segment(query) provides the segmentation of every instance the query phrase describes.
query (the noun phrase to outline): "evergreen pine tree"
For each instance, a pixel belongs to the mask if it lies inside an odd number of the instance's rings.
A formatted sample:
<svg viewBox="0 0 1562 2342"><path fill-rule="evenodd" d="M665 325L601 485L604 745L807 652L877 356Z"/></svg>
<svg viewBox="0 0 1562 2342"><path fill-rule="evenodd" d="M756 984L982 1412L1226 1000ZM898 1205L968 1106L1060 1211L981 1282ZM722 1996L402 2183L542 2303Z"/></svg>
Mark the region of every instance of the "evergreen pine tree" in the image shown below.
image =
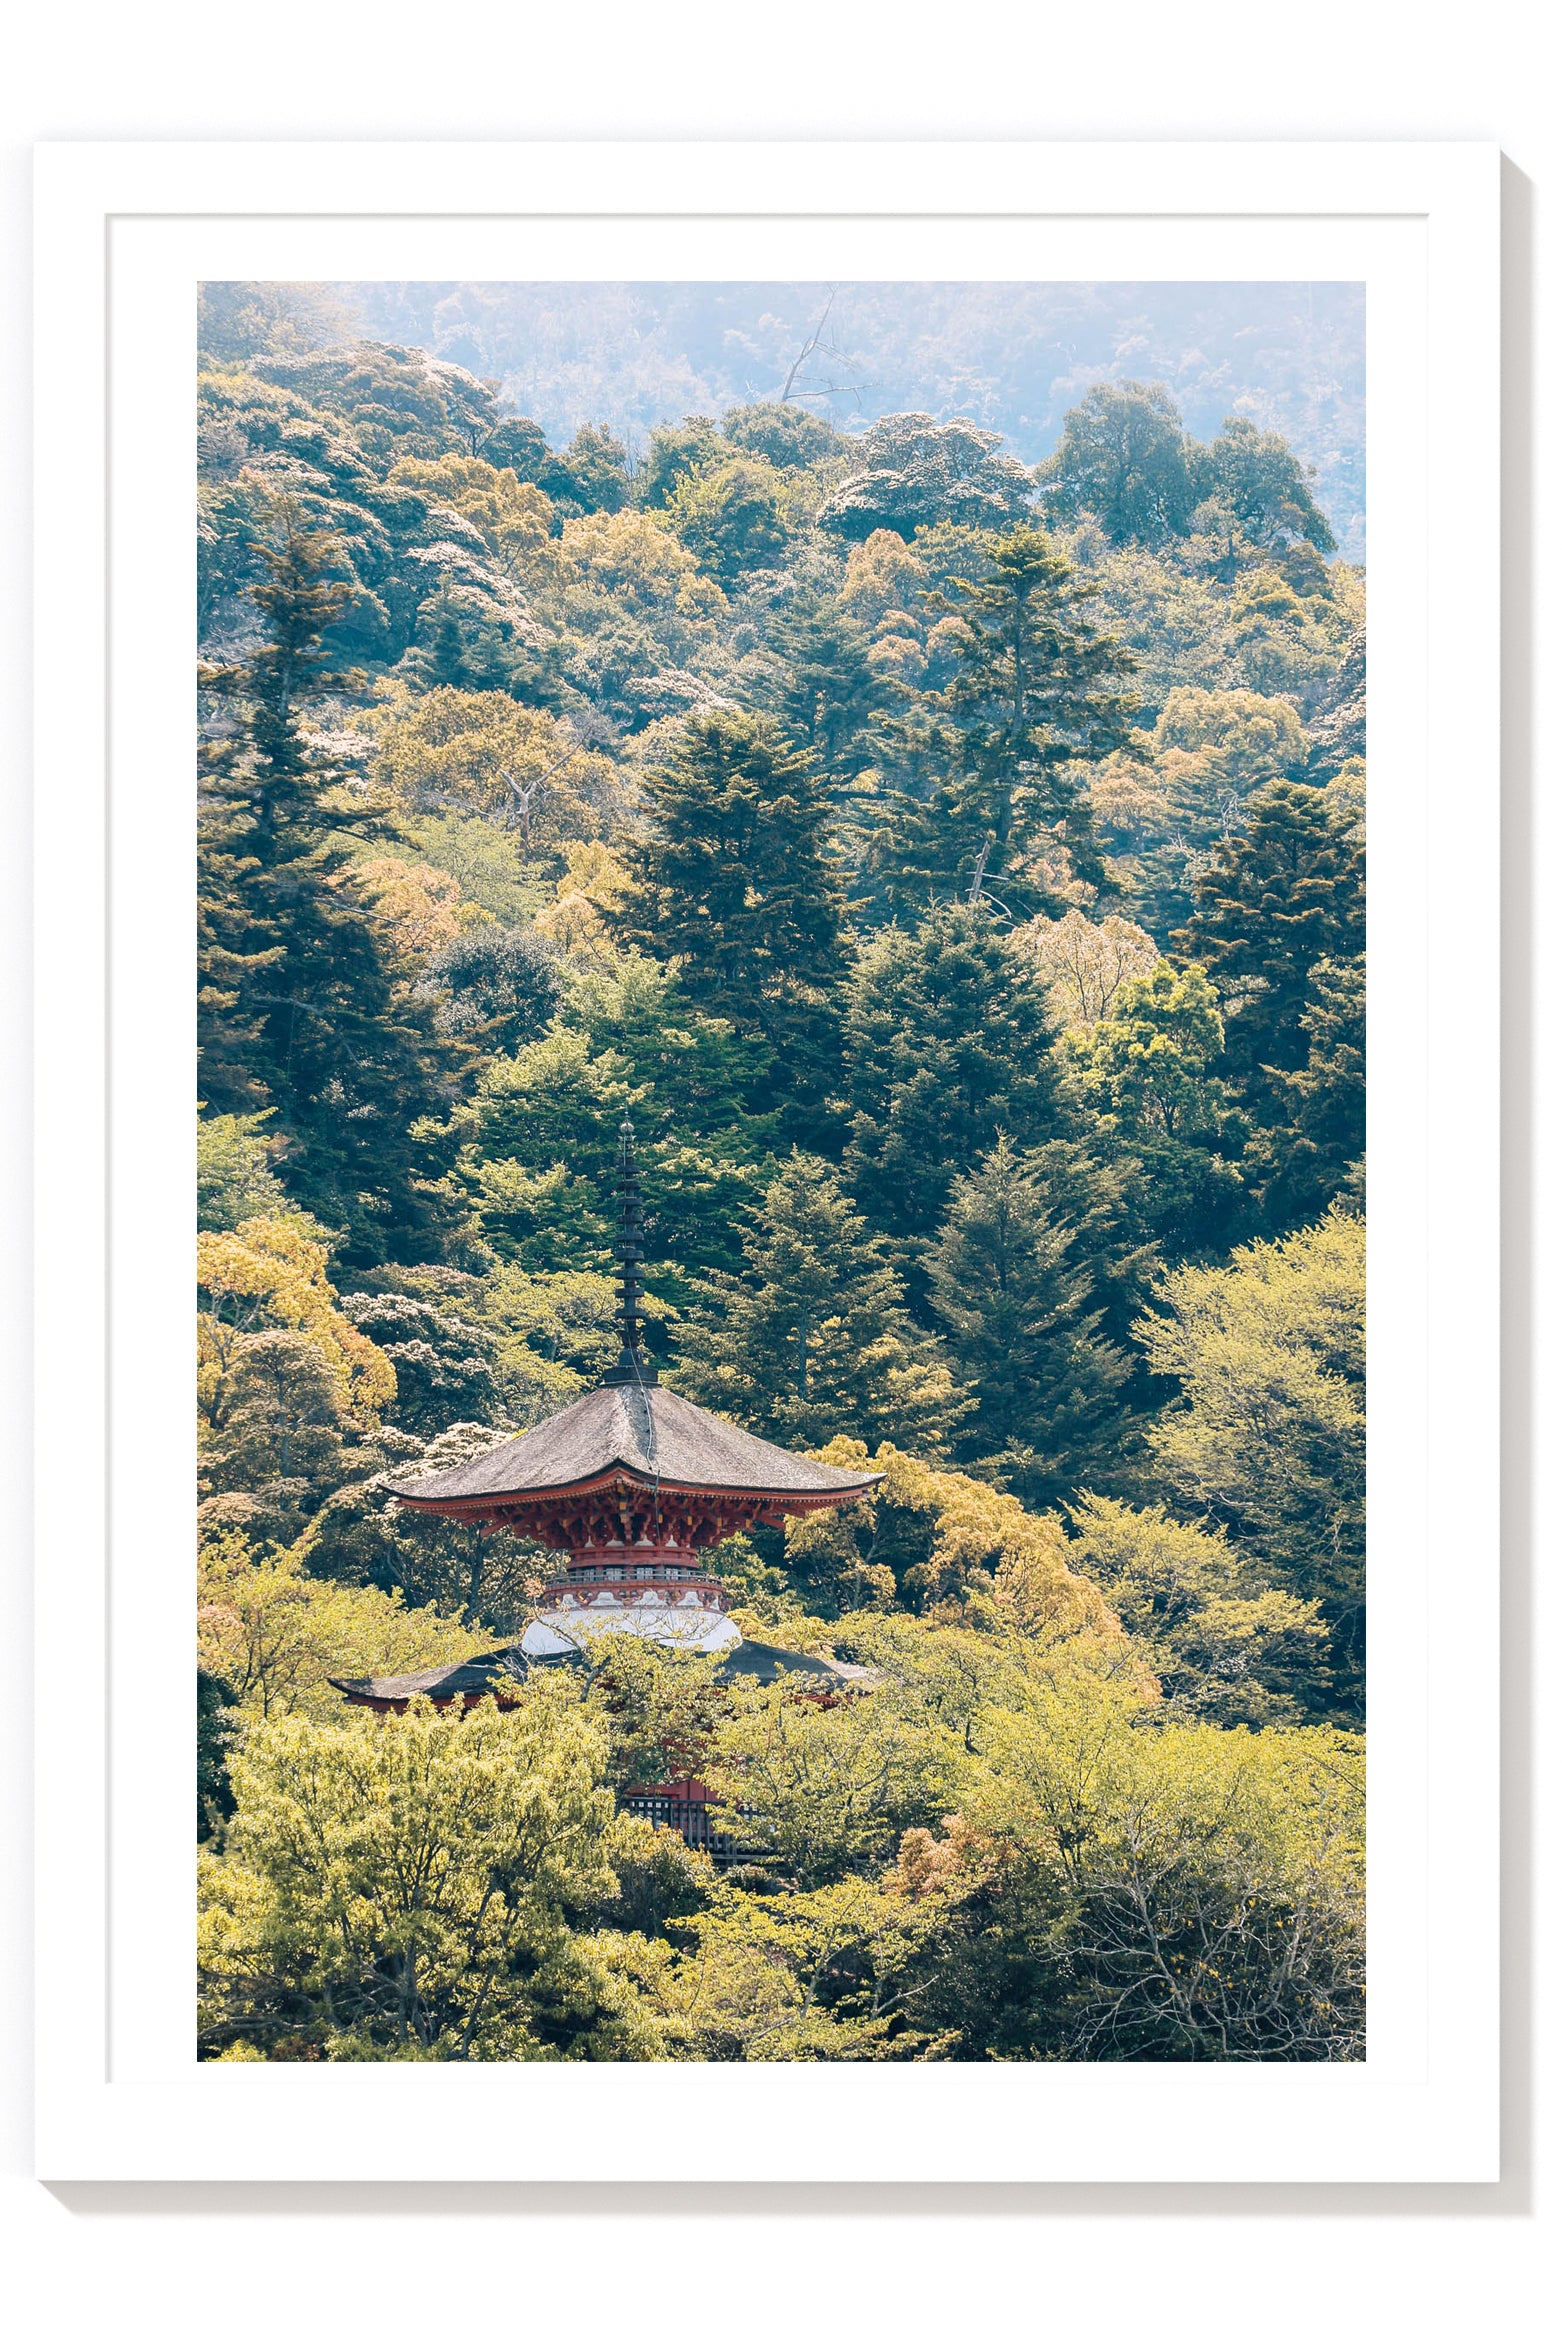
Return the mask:
<svg viewBox="0 0 1562 2342"><path fill-rule="evenodd" d="M789 745L772 720L724 708L690 717L679 753L649 781L649 834L628 856L637 882L620 923L626 936L672 964L694 1006L728 1019L740 1034L761 1040L771 1054L765 1101L781 1108L786 1136L821 1136L829 1127L824 1105L839 1076L844 903L826 837L827 797L814 757Z"/></svg>
<svg viewBox="0 0 1562 2342"><path fill-rule="evenodd" d="M944 1325L955 1366L977 1392L977 1413L961 1428L960 1453L998 1471L1028 1505L1043 1507L1071 1499L1083 1485L1109 1489L1120 1482L1130 1428L1123 1394L1134 1373L1134 1360L1104 1333L1105 1312L1080 1231L1049 1209L1048 1185L1031 1158L1017 1152L1005 1135L978 1168L955 1182L946 1223L925 1257L931 1304Z"/></svg>
<svg viewBox="0 0 1562 2342"><path fill-rule="evenodd" d="M854 974L847 1023L846 1100L852 1115L847 1170L857 1201L874 1227L896 1239L930 1238L940 1222L952 1180L992 1147L1002 1130L1023 1146L1043 1137L1054 1115L1054 1077L1049 1051L1051 1010L1047 990L983 906L957 904L930 913L914 931L889 928L866 950Z"/></svg>
<svg viewBox="0 0 1562 2342"><path fill-rule="evenodd" d="M295 509L283 500L256 598L267 637L247 665L210 673L206 681L232 716L206 752L199 834L200 1095L214 1113L276 1109L268 1129L288 1143L279 1168L291 1195L328 1225L345 1229L348 1262L425 1258L437 1246L441 1217L436 1197L418 1179L409 1126L446 1102L457 1045L438 1041L427 1006L414 1000L381 930L355 896L348 855L334 834L353 822L349 808L325 801L339 775L314 761L302 735L301 707L308 694L331 687L322 640L352 591L335 576L336 548L330 533L304 528Z"/></svg>
<svg viewBox="0 0 1562 2342"><path fill-rule="evenodd" d="M678 1386L702 1404L724 1410L765 1436L790 1444L820 1444L842 1433L874 1443L887 1438L924 1456L941 1453L966 1404L934 1342L913 1325L905 1309L903 1288L881 1244L851 1206L827 1163L794 1150L769 1188L745 1247L744 1275L708 1279L705 1308L681 1329Z"/></svg>
<svg viewBox="0 0 1562 2342"><path fill-rule="evenodd" d="M872 759L866 731L874 716L887 702L887 687L869 657L870 641L865 629L830 600L790 613L777 627L770 646L782 664L774 705L788 736L814 752L831 785L837 789L860 774Z"/></svg>
<svg viewBox="0 0 1562 2342"><path fill-rule="evenodd" d="M1317 1218L1349 1184L1353 1168L1364 1156L1366 1134L1365 1027L1365 961L1360 957L1348 961L1320 960L1310 969L1308 1001L1300 1016L1308 1044L1307 1063L1298 1070L1276 1073L1276 1103L1285 1118L1255 1132L1248 1146L1245 1168L1254 1182L1269 1226L1279 1229Z"/></svg>
<svg viewBox="0 0 1562 2342"><path fill-rule="evenodd" d="M1365 851L1349 820L1332 806L1323 790L1277 779L1249 798L1244 833L1225 842L1196 884L1194 916L1172 940L1184 958L1202 961L1220 997L1227 1021L1221 1071L1243 1080L1264 1119L1285 1119L1284 1086L1274 1078L1307 1065L1310 1038L1304 1021L1311 970L1320 959L1352 960L1365 946Z"/></svg>
<svg viewBox="0 0 1562 2342"><path fill-rule="evenodd" d="M1084 784L1085 767L1125 744L1138 701L1123 687L1135 661L1116 638L1093 625L1085 609L1097 589L1080 581L1044 531L1022 525L985 541L991 558L985 573L928 598L949 613L939 630L942 647L957 660L957 673L934 703L943 770L929 793L903 788L889 851L892 891L901 902L924 901L956 889L975 899L987 890L1012 908L1062 910L1036 860L1044 846L1062 845L1074 876L1100 886L1105 876Z"/></svg>

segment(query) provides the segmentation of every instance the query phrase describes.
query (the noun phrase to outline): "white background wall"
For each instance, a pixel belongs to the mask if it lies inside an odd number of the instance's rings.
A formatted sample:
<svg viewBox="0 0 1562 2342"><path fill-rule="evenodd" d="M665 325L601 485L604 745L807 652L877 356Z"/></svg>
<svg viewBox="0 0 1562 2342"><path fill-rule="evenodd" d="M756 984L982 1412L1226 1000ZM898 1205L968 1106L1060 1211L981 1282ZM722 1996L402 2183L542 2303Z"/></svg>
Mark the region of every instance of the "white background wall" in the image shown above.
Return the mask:
<svg viewBox="0 0 1562 2342"><path fill-rule="evenodd" d="M488 2316L521 2333L856 2332L1191 2337L1488 2337L1549 2327L1562 2271L1562 2078L1558 2072L1557 1726L1544 1655L1562 1640L1546 1568L1556 1552L1557 1361L1539 1359L1529 1396L1531 1328L1562 1322L1562 1285L1545 1199L1561 1192L1557 1058L1562 962L1551 901L1562 882L1555 690L1543 708L1529 672L1549 673L1562 616L1558 468L1542 426L1562 409L1554 209L1562 183L1557 74L1542 52L1555 15L1536 1L1315 0L1304 9L1259 8L1250 0L1119 0L1103 10L771 0L765 8L611 0L534 15L523 0L469 0L454 8L267 0L245 10L176 0L18 9L0 45L0 677L0 1180L1 1487L7 1524L0 1604L0 2300L25 2335L331 2336L405 2321L430 2331ZM1509 951L1510 1540L1509 2097L1507 2176L1498 2189L1120 2189L962 2191L655 2191L42 2189L30 2179L27 1433L27 879L28 147L33 138L509 137L523 136L1488 138L1511 157L1508 261ZM70 1697L69 1652L46 1657L53 1697ZM1458 450L1447 450L1446 519L1458 528ZM1531 1730L1550 1796L1524 1788ZM1551 1864L1530 1886L1531 1848L1550 1838Z"/></svg>

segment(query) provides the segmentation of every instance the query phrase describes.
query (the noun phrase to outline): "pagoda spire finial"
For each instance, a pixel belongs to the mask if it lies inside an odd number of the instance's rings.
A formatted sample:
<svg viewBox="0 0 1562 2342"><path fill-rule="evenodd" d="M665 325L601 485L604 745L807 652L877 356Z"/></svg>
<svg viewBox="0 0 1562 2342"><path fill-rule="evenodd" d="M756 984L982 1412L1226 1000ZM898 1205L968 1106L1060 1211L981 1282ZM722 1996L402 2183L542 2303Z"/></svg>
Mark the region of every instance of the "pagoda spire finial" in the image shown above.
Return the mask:
<svg viewBox="0 0 1562 2342"><path fill-rule="evenodd" d="M644 1288L640 1274L643 1268L641 1190L635 1150L633 1125L627 1113L620 1127L618 1179L620 1204L618 1233L615 1247L618 1263L618 1299L617 1328L622 1345L617 1364L602 1378L604 1386L656 1384L658 1378L654 1363L643 1357L642 1342Z"/></svg>

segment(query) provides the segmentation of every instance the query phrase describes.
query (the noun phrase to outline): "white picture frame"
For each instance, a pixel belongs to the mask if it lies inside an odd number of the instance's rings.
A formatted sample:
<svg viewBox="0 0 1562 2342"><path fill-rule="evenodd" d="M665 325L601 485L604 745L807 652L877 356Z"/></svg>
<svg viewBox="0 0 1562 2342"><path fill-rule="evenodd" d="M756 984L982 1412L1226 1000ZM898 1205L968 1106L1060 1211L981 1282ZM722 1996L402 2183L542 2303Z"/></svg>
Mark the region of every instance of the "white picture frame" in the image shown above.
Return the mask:
<svg viewBox="0 0 1562 2342"><path fill-rule="evenodd" d="M47 2180L1492 2180L1498 2176L1498 150L1493 145L67 144L38 150L38 2171ZM1369 1549L1375 1607L1369 1804L1368 2056L1360 2065L198 2065L193 2050L188 1551L165 1524L187 1501L194 285L203 277L1340 276L1368 285L1368 505L1372 537ZM1437 467L1457 451L1459 528L1431 527ZM1457 981L1439 981L1438 940L1457 931Z"/></svg>

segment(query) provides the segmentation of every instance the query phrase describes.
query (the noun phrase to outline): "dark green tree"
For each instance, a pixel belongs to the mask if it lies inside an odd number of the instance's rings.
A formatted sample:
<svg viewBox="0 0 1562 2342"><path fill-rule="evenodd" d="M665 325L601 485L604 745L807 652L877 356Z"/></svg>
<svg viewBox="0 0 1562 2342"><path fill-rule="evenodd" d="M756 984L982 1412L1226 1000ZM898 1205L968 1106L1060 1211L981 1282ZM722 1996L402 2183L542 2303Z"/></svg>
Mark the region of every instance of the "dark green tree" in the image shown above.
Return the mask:
<svg viewBox="0 0 1562 2342"><path fill-rule="evenodd" d="M482 595L445 577L418 609L414 636L401 670L418 689L425 691L445 687L469 691L508 689L518 656L512 633L497 618L492 604Z"/></svg>
<svg viewBox="0 0 1562 2342"><path fill-rule="evenodd" d="M541 426L528 416L510 416L499 419L474 452L496 469L512 469L519 479L538 484L555 459Z"/></svg>
<svg viewBox="0 0 1562 2342"><path fill-rule="evenodd" d="M985 907L957 904L929 913L916 929L889 928L868 947L853 974L847 1019L845 1098L851 1116L847 1171L855 1196L874 1228L901 1241L931 1238L943 1215L952 1181L992 1148L1002 1131L1023 1147L1047 1135L1055 1116L1055 1083L1049 1049L1052 1020L1048 994Z"/></svg>
<svg viewBox="0 0 1562 2342"><path fill-rule="evenodd" d="M727 452L716 467L694 471L680 481L666 502L668 520L705 569L729 587L746 571L775 566L786 547L788 533L780 498L781 476L768 462Z"/></svg>
<svg viewBox="0 0 1562 2342"><path fill-rule="evenodd" d="M1279 432L1262 431L1246 416L1228 416L1216 438L1207 444L1190 443L1188 468L1195 501L1213 499L1233 512L1243 540L1251 547L1277 553L1302 542L1322 553L1334 552L1337 540L1311 492L1312 467L1303 466Z"/></svg>
<svg viewBox="0 0 1562 2342"><path fill-rule="evenodd" d="M1148 1302L1162 1269L1161 1252L1152 1234L1153 1192L1143 1164L1102 1132L1092 1145L1074 1137L1056 1137L1024 1150L1021 1160L1026 1176L1052 1222L1068 1230L1072 1259L1089 1270L1093 1307L1101 1308L1104 1337L1125 1351L1133 1350L1133 1326Z"/></svg>
<svg viewBox="0 0 1562 2342"><path fill-rule="evenodd" d="M793 402L758 402L729 409L720 422L723 435L729 443L780 468L804 469L842 451L846 444L842 435L824 418Z"/></svg>
<svg viewBox="0 0 1562 2342"><path fill-rule="evenodd" d="M1107 1338L1092 1268L1070 1225L1050 1210L1047 1184L1004 1136L978 1167L954 1182L947 1220L925 1258L931 1304L943 1325L954 1366L977 1394L977 1410L960 1431L959 1453L1001 1475L1026 1504L1040 1508L1071 1499L1084 1484L1108 1489L1121 1481L1130 1432L1123 1395L1135 1372L1134 1358Z"/></svg>
<svg viewBox="0 0 1562 2342"><path fill-rule="evenodd" d="M651 432L646 452L637 466L634 483L635 503L650 509L662 509L684 480L731 459L731 443L723 439L711 417L689 415L679 425L663 424Z"/></svg>
<svg viewBox="0 0 1562 2342"><path fill-rule="evenodd" d="M511 1052L541 1037L557 1005L561 988L556 962L529 932L490 921L471 926L430 956L418 995L432 999L437 1029L478 1043L486 1049Z"/></svg>
<svg viewBox="0 0 1562 2342"><path fill-rule="evenodd" d="M789 1135L800 1137L828 1128L824 1105L839 1076L844 901L827 842L827 794L815 759L793 748L769 719L726 709L690 717L678 755L648 782L648 833L628 854L637 884L620 923L625 936L672 965L695 1008L719 1015L773 1053L765 1084Z"/></svg>
<svg viewBox="0 0 1562 2342"><path fill-rule="evenodd" d="M1065 416L1058 447L1036 473L1049 517L1070 522L1092 517L1114 543L1140 542L1154 546L1187 532L1196 499L1189 473L1186 439L1180 414L1165 385L1130 382L1097 385Z"/></svg>
<svg viewBox="0 0 1562 2342"><path fill-rule="evenodd" d="M1301 1070L1309 1061L1310 1037L1304 1021L1312 969L1319 960L1354 960L1365 948L1365 854L1353 824L1314 786L1275 780L1249 798L1244 831L1220 846L1210 866L1195 882L1195 913L1172 941L1184 958L1202 962L1221 1000L1225 1018L1225 1049L1217 1070L1242 1082L1262 1119L1285 1119L1283 1075Z"/></svg>
<svg viewBox="0 0 1562 2342"><path fill-rule="evenodd" d="M767 646L779 665L772 703L782 725L794 740L815 753L833 789L854 780L873 759L870 726L875 715L889 703L890 690L869 657L871 643L867 630L831 599L807 603L788 612L775 627Z"/></svg>
<svg viewBox="0 0 1562 2342"><path fill-rule="evenodd" d="M1307 1037L1307 1061L1299 1070L1275 1073L1274 1105L1285 1117L1256 1131L1249 1143L1245 1168L1256 1188L1268 1225L1277 1229L1317 1218L1351 1182L1354 1167L1363 1160L1366 1140L1365 961L1360 958L1344 962L1322 959L1311 968L1301 1022Z"/></svg>
<svg viewBox="0 0 1562 2342"><path fill-rule="evenodd" d="M628 456L625 446L604 426L581 424L571 444L544 469L537 482L558 505L581 512L621 510L629 501L630 491Z"/></svg>
<svg viewBox="0 0 1562 2342"><path fill-rule="evenodd" d="M268 1131L287 1145L279 1168L292 1196L329 1226L343 1229L349 1262L425 1256L438 1245L443 1218L437 1198L420 1178L410 1125L446 1102L454 1088L455 1045L438 1040L428 1007L413 999L408 977L357 897L340 833L356 820L350 801L332 793L340 774L315 760L303 734L307 699L333 684L320 642L350 590L335 573L335 545L327 533L304 529L285 501L276 511L264 582L254 590L267 635L246 665L208 673L217 713L205 753L199 833L199 1075L202 1096L212 1113L276 1109Z"/></svg>
<svg viewBox="0 0 1562 2342"><path fill-rule="evenodd" d="M443 1134L454 1181L469 1199L486 1240L505 1258L546 1273L610 1266L620 1126L626 1112L633 1117L641 1154L649 1251L659 1295L677 1303L688 1297L683 1278L739 1264L739 1229L777 1143L777 1117L751 1112L746 1100L761 1088L768 1052L725 1020L696 1011L667 969L637 955L628 955L616 973L577 981L554 1029L513 1057L491 1060Z"/></svg>
<svg viewBox="0 0 1562 2342"><path fill-rule="evenodd" d="M512 469L519 479L538 485L565 513L621 509L629 499L630 485L627 449L603 426L582 424L569 448L559 452L550 447L541 426L529 417L504 417L490 422L483 437L474 437L470 450L498 469Z"/></svg>
<svg viewBox="0 0 1562 2342"><path fill-rule="evenodd" d="M681 1329L677 1385L700 1403L726 1411L763 1434L791 1444L822 1443L843 1432L871 1444L887 1438L922 1454L939 1454L966 1405L935 1342L913 1324L904 1306L904 1290L880 1240L852 1208L829 1164L795 1151L773 1179L745 1244L743 1274L708 1279L702 1308Z"/></svg>
<svg viewBox="0 0 1562 2342"><path fill-rule="evenodd" d="M197 1840L212 1838L233 1811L234 1802L228 1775L228 1752L237 1742L240 1719L236 1693L222 1678L197 1670Z"/></svg>
<svg viewBox="0 0 1562 2342"><path fill-rule="evenodd" d="M1116 637L1094 626L1086 608L1097 589L1082 581L1043 530L1022 526L986 541L987 565L975 576L952 580L952 592L929 598L949 614L939 632L957 672L934 703L934 749L944 769L929 790L902 788L888 847L891 892L906 903L958 890L975 898L988 891L1010 909L1059 911L1062 906L1037 858L1063 848L1074 876L1097 886L1106 880L1085 786L1090 765L1128 742L1137 701L1124 685L1135 663Z"/></svg>

